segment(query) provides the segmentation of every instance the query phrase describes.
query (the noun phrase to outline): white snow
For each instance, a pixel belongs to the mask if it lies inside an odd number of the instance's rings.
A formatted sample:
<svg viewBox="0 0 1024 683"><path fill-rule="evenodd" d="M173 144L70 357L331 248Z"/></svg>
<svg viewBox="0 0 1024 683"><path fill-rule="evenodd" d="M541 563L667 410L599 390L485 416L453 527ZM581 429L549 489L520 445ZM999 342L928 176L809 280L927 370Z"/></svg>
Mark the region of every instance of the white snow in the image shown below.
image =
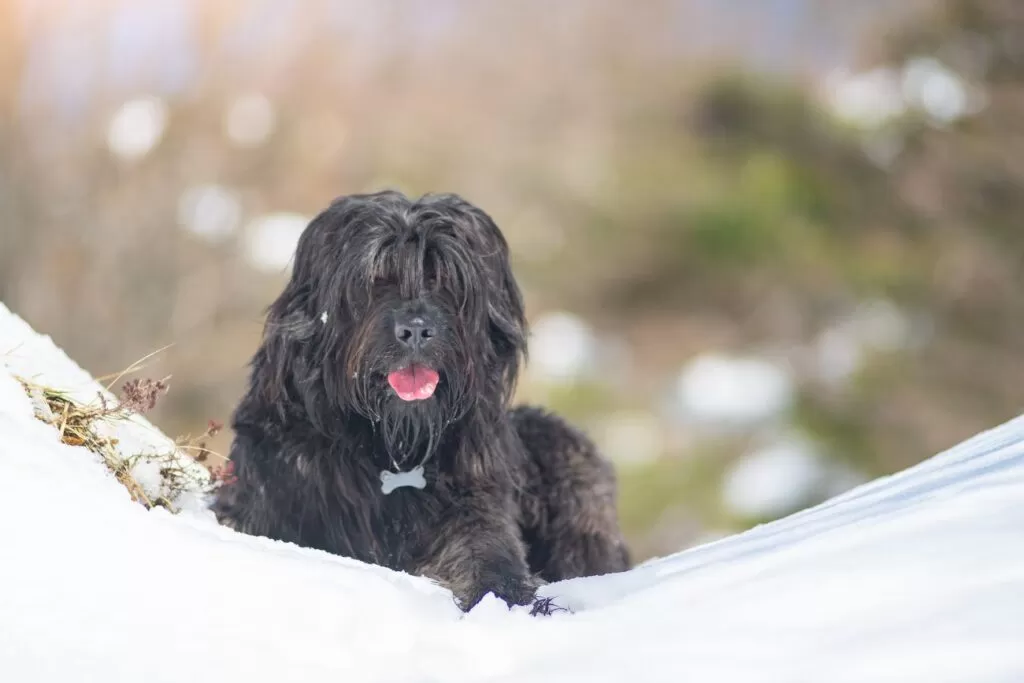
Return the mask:
<svg viewBox="0 0 1024 683"><path fill-rule="evenodd" d="M875 129L904 114L910 109L922 111L933 124L944 125L968 115L981 111L988 102L984 92L963 80L960 76L933 57L924 56L910 59L898 69L881 67L854 74L844 67L833 72L823 82L823 94L826 105L838 118L865 129Z"/></svg>
<svg viewBox="0 0 1024 683"><path fill-rule="evenodd" d="M167 105L160 97L147 96L128 101L121 106L109 122L107 133L107 144L112 153L128 161L135 161L145 156L159 143L166 129L169 114Z"/></svg>
<svg viewBox="0 0 1024 683"><path fill-rule="evenodd" d="M182 193L178 203L178 222L180 226L212 243L222 243L237 232L242 216L242 204L237 192L216 184L209 184L190 187Z"/></svg>
<svg viewBox="0 0 1024 683"><path fill-rule="evenodd" d="M967 86L959 76L936 59L929 57L911 59L904 67L903 72L902 89L905 100L919 107L935 122L946 123L954 121L969 112L971 103Z"/></svg>
<svg viewBox="0 0 1024 683"><path fill-rule="evenodd" d="M735 462L725 474L723 489L723 498L726 506L736 513L751 518L768 518L780 516L792 511L808 501L827 476L827 464L808 439L790 437L745 454Z"/></svg>
<svg viewBox="0 0 1024 683"><path fill-rule="evenodd" d="M131 468L130 472L133 478L140 486L150 500L156 500L164 493L163 479L160 464L156 461L139 459Z"/></svg>
<svg viewBox="0 0 1024 683"><path fill-rule="evenodd" d="M247 256L250 263L257 268L269 273L279 273L290 266L300 238L311 219L303 215L290 212L280 212L261 216L253 220L246 228Z"/></svg>
<svg viewBox="0 0 1024 683"><path fill-rule="evenodd" d="M774 420L790 408L795 396L794 380L789 370L780 364L768 359L751 356L736 356L714 352L697 355L681 371L676 384L677 401L685 419L708 426L727 428L743 428Z"/></svg>
<svg viewBox="0 0 1024 683"><path fill-rule="evenodd" d="M814 374L821 380L829 384L840 385L845 383L862 368L866 360L874 353L896 352L923 345L930 337L931 321L921 316L913 318L890 301L880 299L861 303L853 311L837 320L820 332L813 344L809 354Z"/></svg>
<svg viewBox="0 0 1024 683"><path fill-rule="evenodd" d="M865 128L875 128L906 112L906 105L902 97L899 74L896 70L887 68L877 68L861 73L851 73L848 69L840 68L829 74L823 84L826 104L836 116L852 125L856 125Z"/></svg>
<svg viewBox="0 0 1024 683"><path fill-rule="evenodd" d="M1024 679L1024 419L1015 420L897 475L866 484L822 505L762 527L640 566L626 573L561 582L544 589L576 612L538 619L489 599L463 617L446 590L420 578L220 528L203 510L187 509L178 515L138 506L87 450L61 445L52 427L33 418L32 402L11 375L44 374L47 382L90 392L96 385L45 338L40 338L0 307L0 679L20 683L78 681L446 681L679 681L1007 683ZM140 424L135 446L159 447L164 437Z"/></svg>
<svg viewBox="0 0 1024 683"><path fill-rule="evenodd" d="M553 382L567 382L585 374L588 369L594 369L597 355L597 340L589 325L581 318L568 312L554 311L542 315L531 326L529 347L531 357L528 371L539 378Z"/></svg>

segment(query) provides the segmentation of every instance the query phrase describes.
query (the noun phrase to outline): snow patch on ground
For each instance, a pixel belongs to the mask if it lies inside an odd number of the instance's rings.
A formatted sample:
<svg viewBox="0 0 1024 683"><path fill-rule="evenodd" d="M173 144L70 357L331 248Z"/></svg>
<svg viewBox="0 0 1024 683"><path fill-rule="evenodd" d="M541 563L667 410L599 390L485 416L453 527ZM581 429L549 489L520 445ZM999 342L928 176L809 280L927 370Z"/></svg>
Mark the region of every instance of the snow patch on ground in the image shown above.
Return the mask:
<svg viewBox="0 0 1024 683"><path fill-rule="evenodd" d="M648 563L622 574L571 580L548 586L544 592L577 612L538 619L489 599L462 616L449 592L427 580L284 543L239 534L219 526L198 505L177 515L137 505L90 452L61 444L52 427L34 418L32 402L12 375L43 378L49 384L92 394L97 385L56 347L0 306L0 666L4 681L352 681L685 681L1001 683L1024 680L1024 505L1024 418L1013 421L899 474L868 483L814 508L728 538ZM141 418L123 429L132 449L165 446L169 441Z"/></svg>

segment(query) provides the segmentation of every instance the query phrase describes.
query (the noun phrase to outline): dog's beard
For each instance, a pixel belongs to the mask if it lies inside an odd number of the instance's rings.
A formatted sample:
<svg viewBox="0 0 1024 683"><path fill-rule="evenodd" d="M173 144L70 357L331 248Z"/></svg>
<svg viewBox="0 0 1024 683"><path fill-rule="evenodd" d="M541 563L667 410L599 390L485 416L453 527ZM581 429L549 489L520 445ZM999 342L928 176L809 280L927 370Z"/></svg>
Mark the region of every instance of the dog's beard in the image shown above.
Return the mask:
<svg viewBox="0 0 1024 683"><path fill-rule="evenodd" d="M376 435L380 438L393 464L403 469L407 469L425 463L436 451L447 422L434 416L396 411L385 411L375 428Z"/></svg>
<svg viewBox="0 0 1024 683"><path fill-rule="evenodd" d="M445 327L450 332L430 352L413 354L404 351L394 342L387 302L381 302L376 310L369 311L352 326L356 331L342 355L348 376L340 379L343 402L374 425L372 430L396 465L413 466L431 457L438 447L446 429L467 412L474 365L463 352L462 335L451 329L459 323L455 318L446 318Z"/></svg>
<svg viewBox="0 0 1024 683"><path fill-rule="evenodd" d="M431 370L432 375L438 378L429 398L409 400L401 395L404 391L392 387L389 381L379 373L375 373L374 405L372 411L375 434L382 442L394 463L403 467L416 465L430 458L438 447L445 430L464 412L464 408L453 404L451 388L448 383L450 375ZM425 366L417 370L417 374L428 374ZM425 393L425 388L419 388L417 393Z"/></svg>

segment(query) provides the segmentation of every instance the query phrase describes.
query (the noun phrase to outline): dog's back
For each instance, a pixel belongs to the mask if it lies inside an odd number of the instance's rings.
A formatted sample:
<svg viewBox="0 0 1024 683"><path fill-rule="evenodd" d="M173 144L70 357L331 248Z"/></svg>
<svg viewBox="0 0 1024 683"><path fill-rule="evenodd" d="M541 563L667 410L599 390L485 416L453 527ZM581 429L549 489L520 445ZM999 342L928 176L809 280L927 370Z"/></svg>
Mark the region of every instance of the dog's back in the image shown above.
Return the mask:
<svg viewBox="0 0 1024 683"><path fill-rule="evenodd" d="M622 571L629 568L629 553L619 528L616 513L616 478L611 464L601 457L592 441L584 434L556 415L533 406L521 406L510 411L510 419L527 452L525 487L522 498L523 532L530 570L549 582L577 577Z"/></svg>

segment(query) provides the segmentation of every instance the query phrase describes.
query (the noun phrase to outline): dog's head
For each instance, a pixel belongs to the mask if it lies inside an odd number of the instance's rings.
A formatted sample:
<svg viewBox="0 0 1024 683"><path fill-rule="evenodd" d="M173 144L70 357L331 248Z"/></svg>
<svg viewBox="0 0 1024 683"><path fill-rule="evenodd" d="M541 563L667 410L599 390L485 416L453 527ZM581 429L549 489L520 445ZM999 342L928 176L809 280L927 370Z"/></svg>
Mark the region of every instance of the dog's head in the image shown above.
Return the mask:
<svg viewBox="0 0 1024 683"><path fill-rule="evenodd" d="M264 390L269 401L288 397L305 403L307 412L322 426L339 416L337 411L353 412L382 425L390 442L429 435L432 441L444 426L458 419L473 407L503 411L511 397L525 346L525 324L521 294L511 272L507 242L489 215L456 195L428 195L414 201L395 191L341 197L312 221L299 240L289 284L269 311L262 353L274 371L265 378Z"/></svg>

